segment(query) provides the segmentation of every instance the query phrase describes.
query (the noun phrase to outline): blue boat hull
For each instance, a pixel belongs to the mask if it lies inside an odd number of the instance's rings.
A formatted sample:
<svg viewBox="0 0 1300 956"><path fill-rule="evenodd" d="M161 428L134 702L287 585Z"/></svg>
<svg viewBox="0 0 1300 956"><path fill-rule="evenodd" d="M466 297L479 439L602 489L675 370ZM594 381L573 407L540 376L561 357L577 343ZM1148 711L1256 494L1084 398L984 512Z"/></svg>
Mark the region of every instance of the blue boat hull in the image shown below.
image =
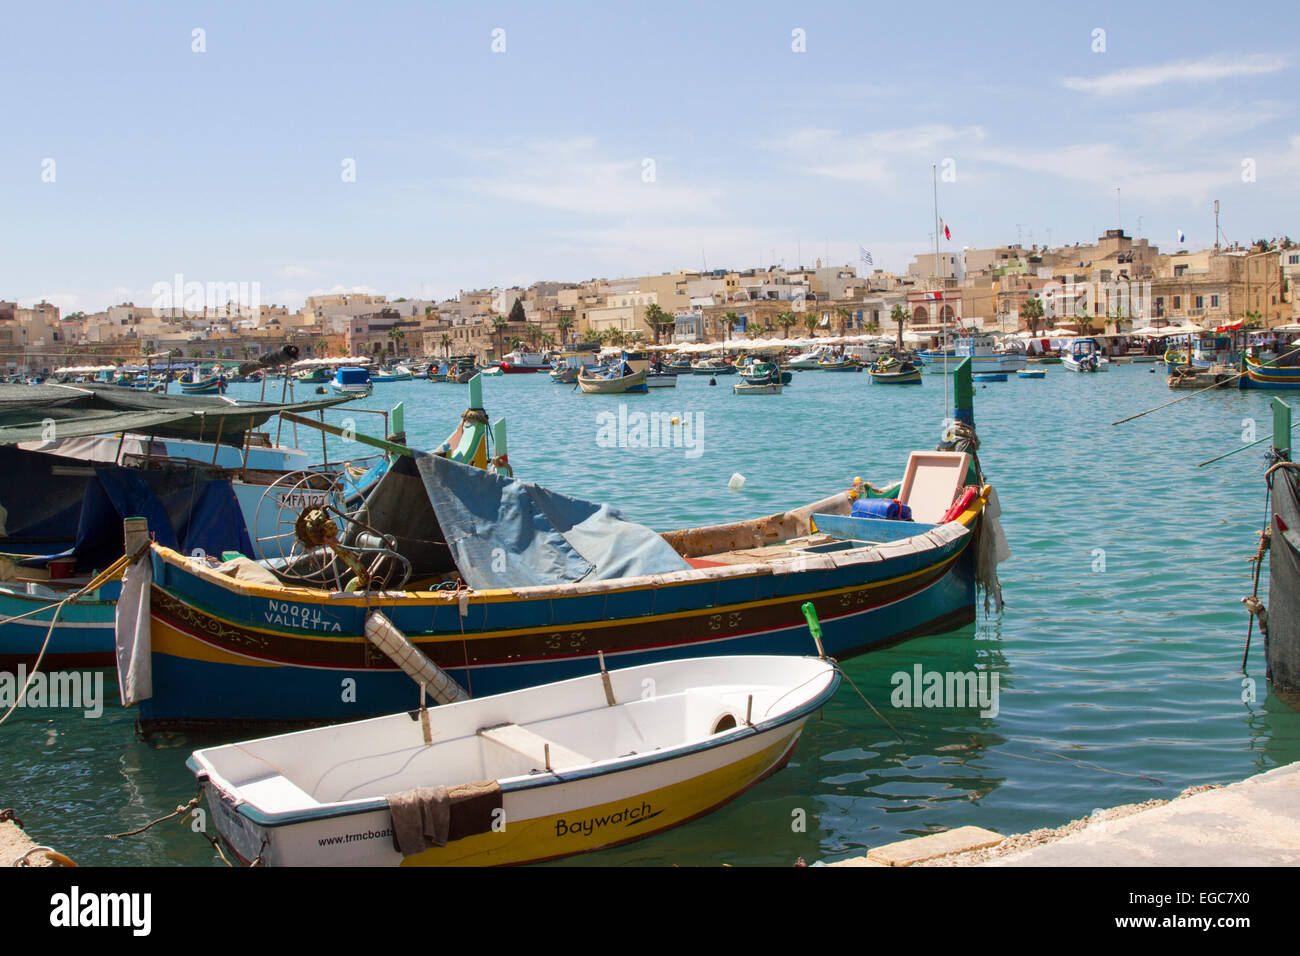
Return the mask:
<svg viewBox="0 0 1300 956"><path fill-rule="evenodd" d="M377 605L419 647L474 696L503 692L596 672L598 650L612 667L719 654L806 654L812 645L800 608L808 600L818 609L826 652L841 659L916 636L950 630L974 620L975 592L971 534L936 549L851 565L783 574L748 574L590 594L470 603L463 619L455 602L444 599L379 600L339 599L282 600L253 587L240 594L154 554L152 698L141 703L141 719L150 724L175 723L344 720L411 709L419 705L418 687L359 636L368 612Z"/></svg>
<svg viewBox="0 0 1300 956"><path fill-rule="evenodd" d="M98 598L65 607L51 636L41 669L50 671L67 668L112 666L115 662L114 620L116 599L120 594L120 582L113 581L100 588ZM0 587L0 616L5 622L0 625L0 670L13 670L18 664L33 665L47 637L54 612L53 607L18 620L13 619L57 602L58 598L24 593L18 583Z"/></svg>

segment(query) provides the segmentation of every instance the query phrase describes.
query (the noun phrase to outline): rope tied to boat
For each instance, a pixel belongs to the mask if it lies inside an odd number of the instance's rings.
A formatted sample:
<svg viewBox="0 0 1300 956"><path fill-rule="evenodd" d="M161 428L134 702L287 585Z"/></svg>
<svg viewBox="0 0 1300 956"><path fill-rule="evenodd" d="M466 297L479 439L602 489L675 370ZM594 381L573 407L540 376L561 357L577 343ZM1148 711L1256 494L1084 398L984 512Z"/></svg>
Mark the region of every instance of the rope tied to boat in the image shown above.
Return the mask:
<svg viewBox="0 0 1300 956"><path fill-rule="evenodd" d="M85 585L55 605L51 621L41 648L24 685L12 705L0 719L0 727L24 704L27 692L39 671L60 617L65 607L87 594L96 590L104 583L122 575L128 565L133 563L147 551L150 545L146 544L136 555L128 556L124 555Z"/></svg>
<svg viewBox="0 0 1300 956"><path fill-rule="evenodd" d="M177 805L172 812L157 818L138 828L120 833L101 836L105 839L118 839L124 837L133 836L143 833L159 823L181 815L182 821L201 805L202 790L201 785L195 796L186 803Z"/></svg>

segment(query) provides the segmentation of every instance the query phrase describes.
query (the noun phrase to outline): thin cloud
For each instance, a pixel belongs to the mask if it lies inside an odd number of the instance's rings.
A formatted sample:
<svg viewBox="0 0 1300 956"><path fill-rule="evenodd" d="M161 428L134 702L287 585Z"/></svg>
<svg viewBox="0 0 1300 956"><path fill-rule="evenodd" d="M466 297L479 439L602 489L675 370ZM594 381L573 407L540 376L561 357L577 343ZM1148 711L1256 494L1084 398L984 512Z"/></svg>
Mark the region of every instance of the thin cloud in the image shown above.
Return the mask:
<svg viewBox="0 0 1300 956"><path fill-rule="evenodd" d="M1062 80L1066 88L1082 92L1106 95L1125 93L1169 83L1203 82L1241 76L1251 76L1276 72L1288 66L1287 57L1271 54L1248 54L1234 57L1218 55L1198 59L1128 68L1091 78L1071 77Z"/></svg>

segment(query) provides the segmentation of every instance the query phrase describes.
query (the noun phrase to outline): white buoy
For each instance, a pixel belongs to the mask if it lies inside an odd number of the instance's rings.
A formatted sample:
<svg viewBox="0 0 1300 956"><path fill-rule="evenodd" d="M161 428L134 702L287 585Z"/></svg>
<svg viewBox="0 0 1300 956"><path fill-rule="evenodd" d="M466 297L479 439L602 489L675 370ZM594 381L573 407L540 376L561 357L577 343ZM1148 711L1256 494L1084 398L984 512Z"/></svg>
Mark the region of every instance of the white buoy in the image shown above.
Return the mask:
<svg viewBox="0 0 1300 956"><path fill-rule="evenodd" d="M728 488L733 492L743 490L746 480L744 476L737 471L731 477L728 484Z"/></svg>

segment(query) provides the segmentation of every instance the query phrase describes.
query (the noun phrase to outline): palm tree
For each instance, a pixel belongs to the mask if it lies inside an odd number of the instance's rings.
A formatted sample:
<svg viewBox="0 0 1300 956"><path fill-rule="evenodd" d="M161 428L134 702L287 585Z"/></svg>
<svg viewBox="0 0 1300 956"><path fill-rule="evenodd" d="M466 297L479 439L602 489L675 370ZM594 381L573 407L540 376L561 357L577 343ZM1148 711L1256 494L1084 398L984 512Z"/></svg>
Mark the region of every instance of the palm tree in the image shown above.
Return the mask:
<svg viewBox="0 0 1300 956"><path fill-rule="evenodd" d="M561 342L568 342L568 331L573 327L573 318L566 314L561 314L556 321L557 330L560 336Z"/></svg>
<svg viewBox="0 0 1300 956"><path fill-rule="evenodd" d="M325 356L328 350L328 341L322 337L315 343L316 347L317 356Z"/></svg>
<svg viewBox="0 0 1300 956"><path fill-rule="evenodd" d="M797 318L793 312L785 311L777 315L775 321L777 326L784 330L785 336L784 337L788 339L790 335L790 328L797 324Z"/></svg>
<svg viewBox="0 0 1300 956"><path fill-rule="evenodd" d="M747 338L752 341L756 340L764 334L764 328L756 323L753 325L748 327L744 333Z"/></svg>
<svg viewBox="0 0 1300 956"><path fill-rule="evenodd" d="M439 343L444 352L444 357L449 356L452 340L448 333L441 333L440 342Z"/></svg>
<svg viewBox="0 0 1300 956"><path fill-rule="evenodd" d="M404 343L405 335L404 331L397 327L393 327L388 331L387 336L390 341L390 350L395 353L399 350L403 352L405 351Z"/></svg>
<svg viewBox="0 0 1300 956"><path fill-rule="evenodd" d="M1031 334L1036 334L1038 326L1044 316L1044 307L1041 299L1036 297L1030 297L1021 306L1019 312L1020 319L1026 322L1027 327Z"/></svg>
<svg viewBox="0 0 1300 956"><path fill-rule="evenodd" d="M842 337L845 334L847 325L852 319L852 311L846 307L836 307L834 311L838 321L839 333Z"/></svg>
<svg viewBox="0 0 1300 956"><path fill-rule="evenodd" d="M602 331L590 327L583 333L583 341L590 343L603 343L604 339Z"/></svg>
<svg viewBox="0 0 1300 956"><path fill-rule="evenodd" d="M818 323L817 315L809 313L804 316L803 323L809 336L814 336Z"/></svg>
<svg viewBox="0 0 1300 956"><path fill-rule="evenodd" d="M650 304L645 311L645 321L652 328L655 346L659 344L661 331L671 325L675 324L675 319L656 304Z"/></svg>
<svg viewBox="0 0 1300 956"><path fill-rule="evenodd" d="M728 311L722 318L722 324L726 332L726 337L729 341L731 334L735 327L740 322L740 318L739 314L733 311Z"/></svg>
<svg viewBox="0 0 1300 956"><path fill-rule="evenodd" d="M898 328L897 333L897 347L901 350L903 347L903 327L907 319L908 315L906 308L900 303L895 305L891 311L891 320L897 323Z"/></svg>
<svg viewBox="0 0 1300 956"><path fill-rule="evenodd" d="M503 345L503 338L504 330L508 323L505 317L489 311L489 320L492 327L494 336L497 340L497 348L498 358L503 357L504 350Z"/></svg>
<svg viewBox="0 0 1300 956"><path fill-rule="evenodd" d="M543 334L540 326L530 323L525 326L524 336L530 346L535 348L540 340Z"/></svg>

